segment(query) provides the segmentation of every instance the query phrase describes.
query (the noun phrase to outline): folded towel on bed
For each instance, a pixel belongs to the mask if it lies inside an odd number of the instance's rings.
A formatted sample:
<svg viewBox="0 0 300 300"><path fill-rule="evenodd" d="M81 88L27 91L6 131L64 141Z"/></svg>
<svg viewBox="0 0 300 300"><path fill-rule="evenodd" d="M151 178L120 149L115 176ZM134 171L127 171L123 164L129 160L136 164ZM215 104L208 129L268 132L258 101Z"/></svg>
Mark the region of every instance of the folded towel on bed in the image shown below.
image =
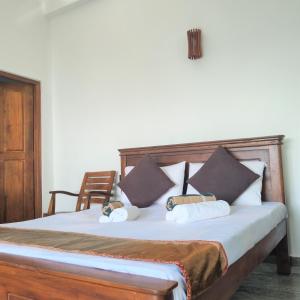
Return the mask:
<svg viewBox="0 0 300 300"><path fill-rule="evenodd" d="M193 194L187 195L173 196L168 198L166 205L167 210L169 211L173 210L176 205L181 205L185 204L198 203L208 201L216 201L216 198L214 194L210 193L204 193L206 194L202 194L192 195Z"/></svg>
<svg viewBox="0 0 300 300"><path fill-rule="evenodd" d="M127 206L129 207L124 207L113 210L113 211L110 215L110 217L109 217L112 222L122 222L127 221L134 220L138 218L140 214L140 211L138 207L134 206Z"/></svg>
<svg viewBox="0 0 300 300"><path fill-rule="evenodd" d="M108 202L104 204L103 203L102 211L103 215L109 217L112 211L118 208L120 208L124 206L124 204L120 201L110 201L112 202Z"/></svg>
<svg viewBox="0 0 300 300"><path fill-rule="evenodd" d="M166 213L166 220L170 221L174 221L178 223L186 223L203 220L220 217L226 216L230 214L230 207L227 202L222 200L213 201L197 203L185 204L175 206L173 210Z"/></svg>
<svg viewBox="0 0 300 300"><path fill-rule="evenodd" d="M122 222L127 221L134 220L138 218L140 214L140 211L138 207L134 206L130 206L124 207L124 206L119 208L113 209L109 216L105 215L104 214L100 216L99 221L100 223L115 222Z"/></svg>

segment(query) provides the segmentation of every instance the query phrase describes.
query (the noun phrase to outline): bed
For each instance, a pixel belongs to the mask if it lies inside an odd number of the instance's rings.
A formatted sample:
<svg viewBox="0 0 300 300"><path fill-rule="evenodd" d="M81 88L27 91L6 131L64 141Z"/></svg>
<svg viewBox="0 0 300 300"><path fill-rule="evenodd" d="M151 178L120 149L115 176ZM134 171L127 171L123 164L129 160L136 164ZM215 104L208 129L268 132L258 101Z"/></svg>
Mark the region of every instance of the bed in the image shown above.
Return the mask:
<svg viewBox="0 0 300 300"><path fill-rule="evenodd" d="M263 160L267 165L263 185L263 198L265 202L262 207L242 208L234 208L230 221L225 218L215 221L209 220L207 226L208 232L195 232L192 225L185 230L190 234L183 235L173 227L167 228L161 234L161 239L211 239L221 241L228 256L229 267L226 273L199 295L198 299L229 299L244 278L263 260L274 250L277 258L278 273L290 274L290 263L288 254L286 228L286 213L283 184L281 154L281 147L283 136L268 137L187 144L126 149L120 150L121 160L121 172L124 177L125 166L134 166L144 154L149 154L161 165L170 165L181 161L194 162L205 162L216 147L223 145L236 157L241 160ZM111 260L104 261L78 255L68 255L67 259L62 254L40 249L31 249L0 244L0 298L13 300L24 299L159 299L181 299L185 289L183 278L175 267L151 264L135 263L134 268L140 270L135 272L126 265L127 261L120 261L118 266L113 268ZM92 209L78 213L49 217L44 220L38 220L19 223L14 227L36 228L51 230L75 231L93 234L98 231L97 226L91 226L101 212L97 206ZM132 237L131 233L137 238L143 237L142 224L130 222L119 227L109 226L104 231L108 236L123 237ZM144 209L144 220L150 229L147 237L151 240L163 223L163 214L154 208ZM228 230L233 219L239 225L237 231ZM239 248L234 244L237 239L240 244ZM157 272L161 273L161 278L157 278Z"/></svg>

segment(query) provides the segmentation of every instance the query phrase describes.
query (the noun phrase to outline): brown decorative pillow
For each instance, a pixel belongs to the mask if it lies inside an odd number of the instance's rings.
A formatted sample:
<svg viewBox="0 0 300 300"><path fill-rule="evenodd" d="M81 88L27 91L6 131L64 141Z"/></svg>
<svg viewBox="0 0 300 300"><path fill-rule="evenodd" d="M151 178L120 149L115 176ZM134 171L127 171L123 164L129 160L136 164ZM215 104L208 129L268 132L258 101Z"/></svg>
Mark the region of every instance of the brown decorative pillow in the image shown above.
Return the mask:
<svg viewBox="0 0 300 300"><path fill-rule="evenodd" d="M137 165L118 185L126 195L132 204L140 208L147 207L154 203L157 199L165 193L172 187L175 185L156 163L152 160L150 156L147 155L141 159Z"/></svg>
<svg viewBox="0 0 300 300"><path fill-rule="evenodd" d="M208 192L212 193L220 200L225 200L230 204L243 192L247 189L249 185L255 181L259 176L243 165L222 147L219 147L211 156L199 171L187 181L190 184L200 193L204 193Z"/></svg>

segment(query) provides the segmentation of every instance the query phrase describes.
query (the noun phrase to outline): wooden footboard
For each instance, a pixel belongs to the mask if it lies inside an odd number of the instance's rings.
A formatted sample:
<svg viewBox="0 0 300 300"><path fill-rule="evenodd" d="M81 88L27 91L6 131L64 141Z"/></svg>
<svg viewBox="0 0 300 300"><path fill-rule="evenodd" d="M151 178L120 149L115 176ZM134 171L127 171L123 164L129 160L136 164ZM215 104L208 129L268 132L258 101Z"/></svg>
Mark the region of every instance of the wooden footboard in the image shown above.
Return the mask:
<svg viewBox="0 0 300 300"><path fill-rule="evenodd" d="M14 255L0 254L0 300L48 300L52 299L61 300L73 299L88 300L106 299L113 300L132 300L136 299L145 300L169 300L173 299L172 290L177 286L177 282L158 279L154 278L101 270L54 262L45 260L28 258Z"/></svg>

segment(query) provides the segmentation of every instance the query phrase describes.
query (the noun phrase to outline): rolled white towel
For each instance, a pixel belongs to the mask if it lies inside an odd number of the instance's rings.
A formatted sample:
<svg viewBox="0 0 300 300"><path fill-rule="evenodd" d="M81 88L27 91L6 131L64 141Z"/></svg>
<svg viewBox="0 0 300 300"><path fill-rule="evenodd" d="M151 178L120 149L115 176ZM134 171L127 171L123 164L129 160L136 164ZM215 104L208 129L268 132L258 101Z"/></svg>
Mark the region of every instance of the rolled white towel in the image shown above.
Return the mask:
<svg viewBox="0 0 300 300"><path fill-rule="evenodd" d="M227 202L222 200L212 201L198 203L186 204L178 205L174 207L172 211L167 212L166 216L166 220L173 221L180 223L186 223L215 218L226 216L230 214L230 207Z"/></svg>
<svg viewBox="0 0 300 300"><path fill-rule="evenodd" d="M105 215L101 215L99 218L99 223L106 223L111 222L109 217Z"/></svg>
<svg viewBox="0 0 300 300"><path fill-rule="evenodd" d="M127 206L129 207L125 207L114 209L111 213L109 217L110 221L113 222L122 222L127 221L134 220L138 218L140 214L140 211L138 207L134 206Z"/></svg>

